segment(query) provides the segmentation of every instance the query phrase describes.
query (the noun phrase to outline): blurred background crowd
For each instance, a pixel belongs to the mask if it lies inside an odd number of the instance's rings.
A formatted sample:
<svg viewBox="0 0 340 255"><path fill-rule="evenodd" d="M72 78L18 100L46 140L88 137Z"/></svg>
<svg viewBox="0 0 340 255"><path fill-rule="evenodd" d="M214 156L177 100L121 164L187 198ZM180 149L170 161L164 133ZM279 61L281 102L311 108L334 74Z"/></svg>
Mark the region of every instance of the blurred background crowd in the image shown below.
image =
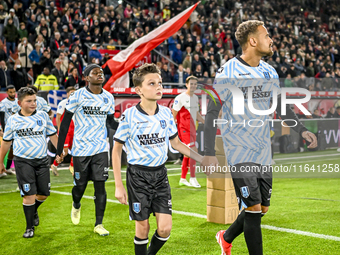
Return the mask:
<svg viewBox="0 0 340 255"><path fill-rule="evenodd" d="M274 55L265 60L277 70L283 87L300 87L315 91L340 91L340 6L336 0L321 1L317 0L275 1L258 0L230 1L218 0L206 1L202 0L185 25L175 34L156 48L157 53L152 52L152 61L160 67L164 83L182 84L189 75L200 77L213 78L218 68L231 58L242 52L234 35L237 25L246 20L255 19L263 20L274 42ZM90 1L42 0L0 0L0 78L1 90L5 90L8 84L12 84L18 89L23 86L34 83L42 90L65 88L69 86L85 86L82 76L83 68L90 63L104 64L110 57L108 54L102 55L99 49L112 49L121 50L193 4L195 1L165 0L127 1L105 0ZM105 69L106 78L110 78L110 71Z"/></svg>

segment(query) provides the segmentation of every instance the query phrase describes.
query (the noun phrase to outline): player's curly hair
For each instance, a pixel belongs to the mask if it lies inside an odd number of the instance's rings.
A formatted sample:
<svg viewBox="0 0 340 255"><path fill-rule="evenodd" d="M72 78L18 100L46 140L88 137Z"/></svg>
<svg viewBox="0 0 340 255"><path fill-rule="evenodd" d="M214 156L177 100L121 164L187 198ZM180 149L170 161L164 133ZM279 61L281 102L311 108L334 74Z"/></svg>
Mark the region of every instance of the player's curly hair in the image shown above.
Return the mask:
<svg viewBox="0 0 340 255"><path fill-rule="evenodd" d="M144 80L145 75L149 74L150 73L155 73L161 75L161 71L160 70L154 63L150 64L149 63L145 63L137 69L135 71L132 78L134 86L137 87L137 86L141 86Z"/></svg>
<svg viewBox="0 0 340 255"><path fill-rule="evenodd" d="M246 44L248 41L250 33L251 34L255 34L257 31L258 27L264 25L264 22L257 20L247 20L249 21L242 22L238 27L235 33L236 40L237 40L241 47L243 50L243 48Z"/></svg>

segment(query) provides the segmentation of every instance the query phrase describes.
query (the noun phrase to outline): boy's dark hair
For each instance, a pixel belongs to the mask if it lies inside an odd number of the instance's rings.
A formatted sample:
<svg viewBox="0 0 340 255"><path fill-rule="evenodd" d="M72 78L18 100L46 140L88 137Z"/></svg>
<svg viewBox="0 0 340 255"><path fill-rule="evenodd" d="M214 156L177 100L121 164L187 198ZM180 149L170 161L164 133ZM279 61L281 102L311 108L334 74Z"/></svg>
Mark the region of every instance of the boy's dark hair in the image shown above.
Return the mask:
<svg viewBox="0 0 340 255"><path fill-rule="evenodd" d="M264 25L264 22L257 20L249 20L240 24L237 29L235 33L236 40L237 40L241 47L242 48L245 46L248 41L249 35L257 32L258 27Z"/></svg>
<svg viewBox="0 0 340 255"><path fill-rule="evenodd" d="M38 91L38 88L33 85L29 85L26 87L33 89L36 93L37 95Z"/></svg>
<svg viewBox="0 0 340 255"><path fill-rule="evenodd" d="M150 64L148 63L146 63L144 64L135 70L135 71L132 78L134 86L136 87L141 86L144 80L145 75L149 74L150 73L155 73L161 75L161 71L159 69L154 63Z"/></svg>
<svg viewBox="0 0 340 255"><path fill-rule="evenodd" d="M9 85L6 87L6 91L8 91L10 89L15 89L15 86L13 85Z"/></svg>
<svg viewBox="0 0 340 255"><path fill-rule="evenodd" d="M21 87L17 93L18 99L20 101L21 101L27 96L36 95L35 89L34 91L32 88L26 87L22 87L22 89Z"/></svg>
<svg viewBox="0 0 340 255"><path fill-rule="evenodd" d="M76 90L74 86L70 86L66 88L66 93L68 93L73 90Z"/></svg>
<svg viewBox="0 0 340 255"><path fill-rule="evenodd" d="M198 78L192 75L186 78L186 84L188 84L190 80L198 80Z"/></svg>

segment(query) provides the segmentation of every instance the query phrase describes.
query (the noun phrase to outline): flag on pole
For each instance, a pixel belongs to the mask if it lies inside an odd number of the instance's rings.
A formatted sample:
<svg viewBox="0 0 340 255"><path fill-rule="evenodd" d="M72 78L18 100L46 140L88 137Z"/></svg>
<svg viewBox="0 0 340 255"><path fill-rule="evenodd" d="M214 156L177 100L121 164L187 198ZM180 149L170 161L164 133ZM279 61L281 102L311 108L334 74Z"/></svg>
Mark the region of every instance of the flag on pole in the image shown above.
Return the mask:
<svg viewBox="0 0 340 255"><path fill-rule="evenodd" d="M188 19L199 3L199 2L185 10L165 23L141 38L135 41L126 49L121 51L111 59L106 62L103 66L104 69L107 65L111 71L112 75L111 77L103 88L112 93L113 87L121 87L117 82L123 79L118 79L120 78L133 68L139 61L153 49L155 48L179 30L185 23Z"/></svg>

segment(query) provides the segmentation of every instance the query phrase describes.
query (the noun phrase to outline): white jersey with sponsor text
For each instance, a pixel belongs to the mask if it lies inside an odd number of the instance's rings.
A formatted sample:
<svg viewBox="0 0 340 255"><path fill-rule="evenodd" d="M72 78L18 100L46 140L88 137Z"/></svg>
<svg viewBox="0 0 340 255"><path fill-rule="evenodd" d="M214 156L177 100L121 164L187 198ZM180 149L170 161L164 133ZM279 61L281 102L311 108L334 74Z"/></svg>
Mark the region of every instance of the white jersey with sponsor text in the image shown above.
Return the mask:
<svg viewBox="0 0 340 255"><path fill-rule="evenodd" d="M100 94L95 94L90 91L87 86L72 93L69 98L69 102L66 107L67 111L74 113L73 117L74 125L74 136L72 150L72 156L91 156L108 151L106 139L107 137L107 130L106 125L107 115L115 113L114 97L110 93L103 89Z"/></svg>
<svg viewBox="0 0 340 255"><path fill-rule="evenodd" d="M47 156L47 147L46 136L50 136L56 134L56 130L53 125L47 113L43 111L36 111L30 116L23 116L20 111L19 112L9 117L7 121L3 138L4 141L10 141L14 140L13 145L13 154L16 156L28 159L38 159L43 158Z"/></svg>
<svg viewBox="0 0 340 255"><path fill-rule="evenodd" d="M177 135L177 130L171 110L168 108L163 106L157 105L157 109L155 114L151 116L144 112L138 103L137 105L127 109L124 112L118 128L114 136L114 140L119 142L125 144L127 152L127 160L130 165L138 165L154 167L159 166L165 163L167 159L169 139L175 138Z"/></svg>
<svg viewBox="0 0 340 255"><path fill-rule="evenodd" d="M221 134L223 139L225 152L228 160L228 164L234 165L240 163L251 162L266 165L271 164L271 150L270 131L267 115L259 115L252 113L248 106L248 90L252 89L252 102L255 109L260 110L266 110L270 109L274 89L280 95L280 88L278 74L272 66L261 60L259 65L255 67L250 66L238 56L225 63L219 70L216 75L214 86L221 99L224 103L222 109L222 119L227 120L229 123L221 125ZM226 84L239 88L243 93L244 98L237 98L237 100L244 100L244 115L233 115L233 96L230 90L226 88Z"/></svg>

